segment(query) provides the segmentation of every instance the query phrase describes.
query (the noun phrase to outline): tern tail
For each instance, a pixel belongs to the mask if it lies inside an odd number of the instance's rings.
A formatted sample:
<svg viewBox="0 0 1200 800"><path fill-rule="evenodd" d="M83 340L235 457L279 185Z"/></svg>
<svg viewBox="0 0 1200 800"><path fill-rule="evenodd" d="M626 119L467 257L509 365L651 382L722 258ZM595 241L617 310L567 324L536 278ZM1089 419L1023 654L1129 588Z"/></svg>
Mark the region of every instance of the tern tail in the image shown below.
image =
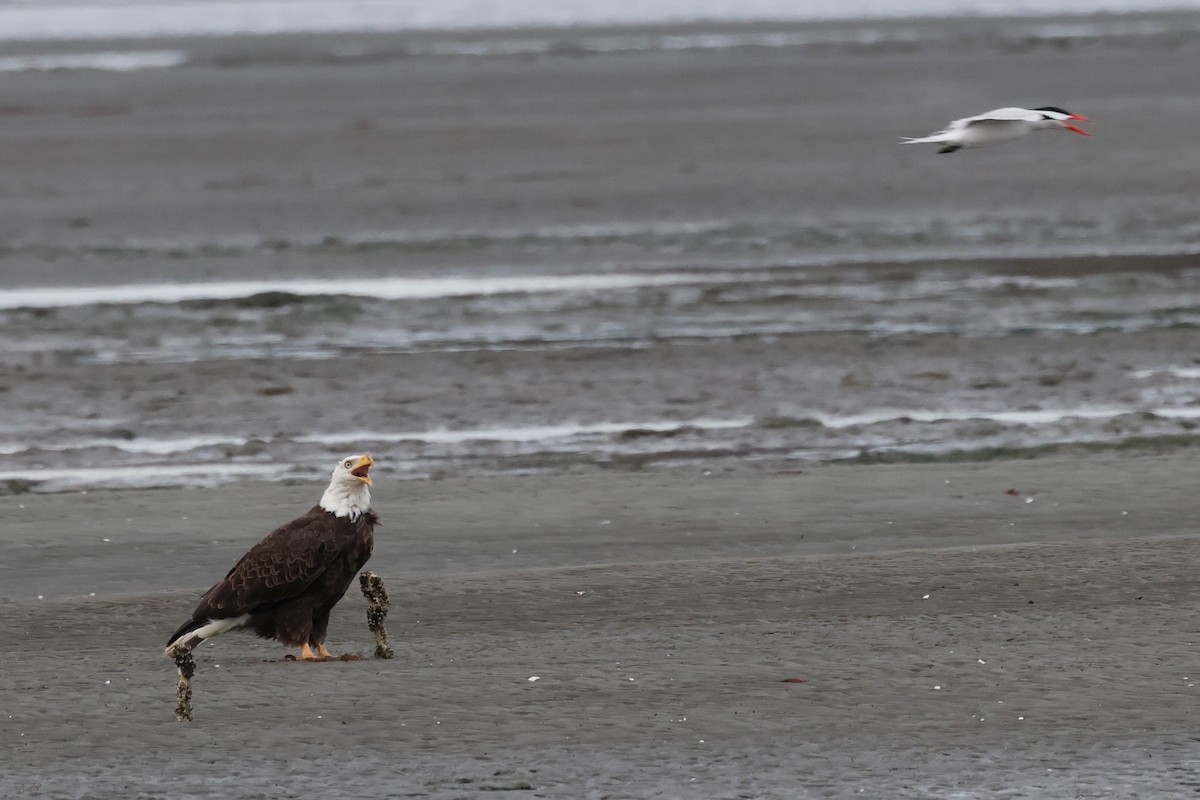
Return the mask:
<svg viewBox="0 0 1200 800"><path fill-rule="evenodd" d="M918 143L939 143L948 141L951 138L944 132L940 132L924 137L917 138L907 137L901 137L903 143L907 144Z"/></svg>

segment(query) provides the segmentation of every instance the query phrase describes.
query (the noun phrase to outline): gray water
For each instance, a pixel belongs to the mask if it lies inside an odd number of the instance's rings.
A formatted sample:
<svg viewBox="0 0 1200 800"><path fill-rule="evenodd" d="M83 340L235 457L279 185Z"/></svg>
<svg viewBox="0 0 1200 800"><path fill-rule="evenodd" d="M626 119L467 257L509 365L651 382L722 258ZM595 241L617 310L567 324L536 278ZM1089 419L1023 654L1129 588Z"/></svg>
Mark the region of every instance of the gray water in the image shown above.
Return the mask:
<svg viewBox="0 0 1200 800"><path fill-rule="evenodd" d="M1200 326L1200 269L1028 275L936 262L915 269L874 265L708 271L627 272L607 275L231 282L118 285L10 292L0 300L0 349L17 369L139 375L264 364L270 374L295 375L327 362L331 368L408 357L552 359L586 371L589 354L703 349L741 340L795 343L841 336L878 342L925 340L1035 341L1113 335L1137 338ZM472 417L453 421L411 407L402 421L344 416L317 424L281 418L267 431L258 417L242 420L157 409L149 417L133 402L114 402L119 382L80 416L78 400L39 398L24 409L9 393L11 413L0 429L0 481L35 480L37 488L51 490L100 486L211 485L248 475L275 479L318 475L332 453L371 451L394 474L421 477L441 469L496 471L729 454L747 459L781 456L801 462L886 453L926 456L992 448L1029 448L1055 443L1115 443L1131 436L1185 436L1200 418L1200 370L1178 352L1099 369L1074 365L1042 378L1048 396L1031 396L1008 366L991 365L958 395L946 389L950 377L914 364L907 371L932 376L927 380L880 377L853 392L854 400L815 391L812 401L764 406L671 409L653 397L583 413L574 401L527 417L503 407L471 410ZM1059 380L1090 383L1085 392L1055 395ZM294 389L284 384L275 390L291 403Z"/></svg>
<svg viewBox="0 0 1200 800"><path fill-rule="evenodd" d="M810 0L654 0L632 3L621 0L601 0L585 3L564 3L547 0L449 0L433 3L416 0L112 0L6 0L0 3L0 40L91 39L333 32L385 32L431 29L488 29L518 27L565 27L580 26L887 18L917 16L993 16L1122 13L1199 8L1197 0L977 0L967 3L956 0L852 0L835 4Z"/></svg>

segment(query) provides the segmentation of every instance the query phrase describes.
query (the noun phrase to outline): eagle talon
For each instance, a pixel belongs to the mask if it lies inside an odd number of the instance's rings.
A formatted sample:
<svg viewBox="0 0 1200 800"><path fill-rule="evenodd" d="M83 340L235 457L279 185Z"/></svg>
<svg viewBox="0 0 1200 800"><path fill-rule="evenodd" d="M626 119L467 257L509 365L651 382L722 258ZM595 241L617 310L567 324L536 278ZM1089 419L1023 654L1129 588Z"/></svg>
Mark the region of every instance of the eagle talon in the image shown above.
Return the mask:
<svg viewBox="0 0 1200 800"><path fill-rule="evenodd" d="M317 644L315 652L309 644L306 643L301 646L300 654L297 660L306 661L323 661L338 660L338 657L333 655L323 644Z"/></svg>

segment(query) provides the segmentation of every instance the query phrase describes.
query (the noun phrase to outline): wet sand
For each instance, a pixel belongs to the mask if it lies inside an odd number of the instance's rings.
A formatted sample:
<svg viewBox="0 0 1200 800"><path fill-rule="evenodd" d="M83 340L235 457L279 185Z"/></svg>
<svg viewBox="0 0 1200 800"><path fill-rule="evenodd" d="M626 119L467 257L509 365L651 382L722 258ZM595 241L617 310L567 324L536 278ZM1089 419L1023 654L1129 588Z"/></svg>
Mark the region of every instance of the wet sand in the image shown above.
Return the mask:
<svg viewBox="0 0 1200 800"><path fill-rule="evenodd" d="M202 589L268 526L310 501L313 487L257 484L220 489L25 496L7 527L0 674L5 684L3 789L17 797L491 796L493 789L547 797L889 797L1175 796L1193 789L1196 754L1191 721L1196 642L1192 497L1200 468L1187 457L1110 457L964 465L826 466L800 473L764 474L744 470L380 482L377 506L385 522L371 568L387 578L393 600L389 626L397 660L317 664L278 662L280 646L229 635L200 647L193 724L173 721L173 665L161 657L162 642ZM337 608L330 638L335 652L371 652L363 599L354 592Z"/></svg>
<svg viewBox="0 0 1200 800"><path fill-rule="evenodd" d="M395 662L281 663L279 646L233 635L201 648L194 724L173 721L173 669L160 648L199 594L264 532L310 507L321 487L312 481L243 482L219 488L0 495L0 796L61 798L491 797L498 789L529 797L1163 797L1194 793L1197 758L1190 699L1195 690L1194 457L1150 442L1117 451L961 464L809 465L744 450L694 453L653 469L636 460L501 461L494 475L409 468L404 482L382 469L376 499L385 523L371 568L389 580ZM749 333L635 349L434 353L379 352L315 361L257 358L107 365L82 363L63 331L117 339L146 331L135 307L52 328L8 316L7 340L43 335L0 359L5 424L50 431L78 420L136 419L138 435L246 427L244 432L476 423L504 424L723 413L802 420L811 407L851 413L902 399L963 395L1019 410L1124 397L1130 370L1190 364L1194 347L1187 321L1157 320L1141 278L1164 275L1155 291L1189 296L1192 266L1154 255L1196 246L1195 18L1162 34L1098 39L1032 39L993 23L925 23L950 40L817 47L413 58L398 40L362 37L138 44L192 52L190 66L133 73L21 73L8 76L0 132L0 277L3 287L313 275L459 275L804 264L813 259L891 259L917 275L930 257L1042 255L998 271L1129 275L1101 288L1152 318L1144 328L1002 336ZM1018 146L950 157L894 144L963 113L1011 103L1060 104L1099 120L1092 140L1048 134ZM368 651L364 600L352 593L334 615L333 650ZM1157 397L1187 402L1189 387L1164 383ZM1092 257L1117 250L1148 255L1136 259Z"/></svg>

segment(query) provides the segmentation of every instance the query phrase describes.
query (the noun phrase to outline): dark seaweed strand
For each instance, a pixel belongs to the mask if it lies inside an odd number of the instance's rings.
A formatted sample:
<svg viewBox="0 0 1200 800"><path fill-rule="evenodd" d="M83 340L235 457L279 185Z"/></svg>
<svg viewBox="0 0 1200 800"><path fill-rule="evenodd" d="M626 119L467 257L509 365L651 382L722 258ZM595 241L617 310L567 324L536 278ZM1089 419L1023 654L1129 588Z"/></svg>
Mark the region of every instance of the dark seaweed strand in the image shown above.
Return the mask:
<svg viewBox="0 0 1200 800"><path fill-rule="evenodd" d="M388 644L385 623L390 601L382 579L370 571L364 571L359 576L361 589L368 602L367 620L368 626L374 635L376 645L375 658L393 659L395 655L393 648Z"/></svg>
<svg viewBox="0 0 1200 800"><path fill-rule="evenodd" d="M195 661L190 649L185 647L175 647L172 651L175 663L178 668L176 719L180 721L193 721L192 696L191 680L195 672Z"/></svg>

